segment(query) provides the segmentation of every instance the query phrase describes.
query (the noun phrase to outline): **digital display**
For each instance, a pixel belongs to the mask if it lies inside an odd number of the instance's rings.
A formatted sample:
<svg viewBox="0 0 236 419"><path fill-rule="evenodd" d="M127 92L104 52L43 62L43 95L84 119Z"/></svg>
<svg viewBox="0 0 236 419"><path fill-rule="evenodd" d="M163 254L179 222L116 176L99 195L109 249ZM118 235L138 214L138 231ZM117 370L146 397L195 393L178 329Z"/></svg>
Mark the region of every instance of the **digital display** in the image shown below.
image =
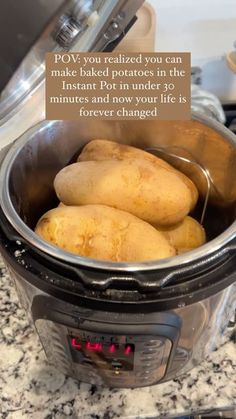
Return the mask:
<svg viewBox="0 0 236 419"><path fill-rule="evenodd" d="M134 359L135 345L131 343L123 343L86 340L82 338L73 336L68 336L69 343L70 345L72 358L74 362L79 363L83 365L91 365L95 366L100 369L106 369L113 370L115 374L119 374L120 370L125 370L130 371L133 369Z"/></svg>
<svg viewBox="0 0 236 419"><path fill-rule="evenodd" d="M113 355L117 355L127 357L133 354L134 352L134 345L132 344L125 344L109 343L111 344L97 342L85 341L80 341L75 337L71 337L71 345L74 350L81 351L96 352L100 352L107 353Z"/></svg>

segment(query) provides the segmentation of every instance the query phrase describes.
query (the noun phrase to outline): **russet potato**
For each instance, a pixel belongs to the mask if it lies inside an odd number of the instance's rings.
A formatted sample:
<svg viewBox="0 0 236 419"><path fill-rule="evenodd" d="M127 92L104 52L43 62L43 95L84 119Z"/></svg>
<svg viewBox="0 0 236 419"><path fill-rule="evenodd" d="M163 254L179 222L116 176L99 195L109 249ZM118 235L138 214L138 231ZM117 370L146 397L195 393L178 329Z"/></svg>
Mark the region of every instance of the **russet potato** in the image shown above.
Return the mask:
<svg viewBox="0 0 236 419"><path fill-rule="evenodd" d="M162 232L170 242L175 248L178 254L180 254L189 251L202 245L206 242L206 236L205 231L201 224L193 218L189 216L186 216L183 221L182 221L176 225L168 227L162 227L158 225L155 225L158 231Z"/></svg>
<svg viewBox="0 0 236 419"><path fill-rule="evenodd" d="M83 257L118 262L140 262L150 260L155 260L170 257L175 255L176 251L163 234L147 223L130 214L120 210L101 205L87 205L83 206L60 206L49 211L41 217L34 231L43 239L64 250Z"/></svg>
<svg viewBox="0 0 236 419"><path fill-rule="evenodd" d="M62 169L56 176L54 182L55 191L60 201L67 205L77 205L98 204L107 205L122 210L126 211L150 223L156 223L160 225L170 225L175 224L182 220L189 212L191 207L191 194L189 189L179 176L177 176L175 172L154 164L150 161L132 158L123 160L85 161L72 164Z"/></svg>
<svg viewBox="0 0 236 419"><path fill-rule="evenodd" d="M144 159L151 162L155 164L159 167L165 168L166 170L175 171L176 175L178 175L189 189L191 193L191 211L195 206L198 199L198 191L196 187L192 181L186 176L182 173L174 168L169 164L165 161L157 157L152 154L138 148L131 146L126 145L111 141L99 139L96 139L89 142L83 149L81 153L78 158L78 161L91 161L108 160L112 159L121 160L129 158L139 158Z"/></svg>

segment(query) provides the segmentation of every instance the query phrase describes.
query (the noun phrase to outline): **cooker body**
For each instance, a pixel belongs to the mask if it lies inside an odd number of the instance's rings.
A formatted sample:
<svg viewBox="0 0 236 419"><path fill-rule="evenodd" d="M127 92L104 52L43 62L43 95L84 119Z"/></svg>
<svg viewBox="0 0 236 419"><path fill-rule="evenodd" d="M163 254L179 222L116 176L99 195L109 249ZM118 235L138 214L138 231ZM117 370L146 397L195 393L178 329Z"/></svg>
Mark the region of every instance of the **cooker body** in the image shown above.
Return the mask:
<svg viewBox="0 0 236 419"><path fill-rule="evenodd" d="M235 230L236 186L235 182L236 150L235 136L219 124L203 117L194 116L192 120L180 122L154 121L81 121L77 122L61 121L45 121L24 134L12 147L1 165L0 204L0 250L16 286L20 301L34 324L48 359L57 368L69 375L86 382L114 387L138 387L152 385L177 377L204 359L219 345L228 323L235 309L236 295L235 271L236 261ZM204 225L208 242L200 248L174 258L136 264L114 263L84 258L65 252L40 239L33 230L38 219L46 211L59 205L53 187L53 180L58 171L75 160L83 146L91 140L99 137L136 146L144 149L155 146L171 149L183 157L187 153L208 170L212 183ZM195 182L200 193L199 204L193 216L199 219L206 192L206 184L192 172L187 174Z"/></svg>
<svg viewBox="0 0 236 419"><path fill-rule="evenodd" d="M14 280L20 301L22 305L30 316L38 334L49 362L64 373L77 379L88 383L113 387L139 387L152 385L175 378L187 371L207 357L223 340L228 323L236 307L236 282L216 294L195 303L170 310L158 311L158 305L155 312L121 313L102 310L90 309L80 305L80 298L77 305L68 303L52 296L36 287L29 282L14 268L7 263L11 276Z"/></svg>

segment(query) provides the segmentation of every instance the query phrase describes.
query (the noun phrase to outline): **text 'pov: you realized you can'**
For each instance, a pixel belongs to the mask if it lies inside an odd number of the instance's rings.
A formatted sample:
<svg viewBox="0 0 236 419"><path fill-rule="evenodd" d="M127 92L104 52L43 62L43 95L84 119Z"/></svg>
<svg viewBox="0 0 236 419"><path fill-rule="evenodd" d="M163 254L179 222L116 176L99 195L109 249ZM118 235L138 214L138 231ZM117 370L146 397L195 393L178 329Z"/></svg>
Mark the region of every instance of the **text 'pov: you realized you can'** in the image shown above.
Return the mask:
<svg viewBox="0 0 236 419"><path fill-rule="evenodd" d="M77 120L83 118L95 118L115 120L119 119L123 120L136 119L186 120L190 118L190 53L134 53L130 54L118 53L48 53L46 57L46 119Z"/></svg>

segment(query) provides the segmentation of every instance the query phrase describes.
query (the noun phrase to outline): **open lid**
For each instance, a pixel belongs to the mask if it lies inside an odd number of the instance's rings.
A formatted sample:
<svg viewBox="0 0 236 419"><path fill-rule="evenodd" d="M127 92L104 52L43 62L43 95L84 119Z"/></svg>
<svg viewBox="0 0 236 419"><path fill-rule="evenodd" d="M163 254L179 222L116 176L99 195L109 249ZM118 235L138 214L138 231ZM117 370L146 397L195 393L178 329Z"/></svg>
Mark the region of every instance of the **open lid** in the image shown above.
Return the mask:
<svg viewBox="0 0 236 419"><path fill-rule="evenodd" d="M0 52L5 68L0 85L0 126L14 114L27 96L31 95L44 82L45 62L45 53L52 51L104 51L114 40L118 43L135 20L135 14L145 0L52 0L48 2L44 0L24 0L19 3L10 0L2 6L0 24L2 35L0 45Z"/></svg>
<svg viewBox="0 0 236 419"><path fill-rule="evenodd" d="M30 49L35 43L40 36L42 32L58 9L63 0L51 0L48 2L40 0L36 0L33 2L30 0L23 0L20 2L16 2L13 0L2 1L1 7L0 22L0 65L1 69L0 88L1 93Z"/></svg>

